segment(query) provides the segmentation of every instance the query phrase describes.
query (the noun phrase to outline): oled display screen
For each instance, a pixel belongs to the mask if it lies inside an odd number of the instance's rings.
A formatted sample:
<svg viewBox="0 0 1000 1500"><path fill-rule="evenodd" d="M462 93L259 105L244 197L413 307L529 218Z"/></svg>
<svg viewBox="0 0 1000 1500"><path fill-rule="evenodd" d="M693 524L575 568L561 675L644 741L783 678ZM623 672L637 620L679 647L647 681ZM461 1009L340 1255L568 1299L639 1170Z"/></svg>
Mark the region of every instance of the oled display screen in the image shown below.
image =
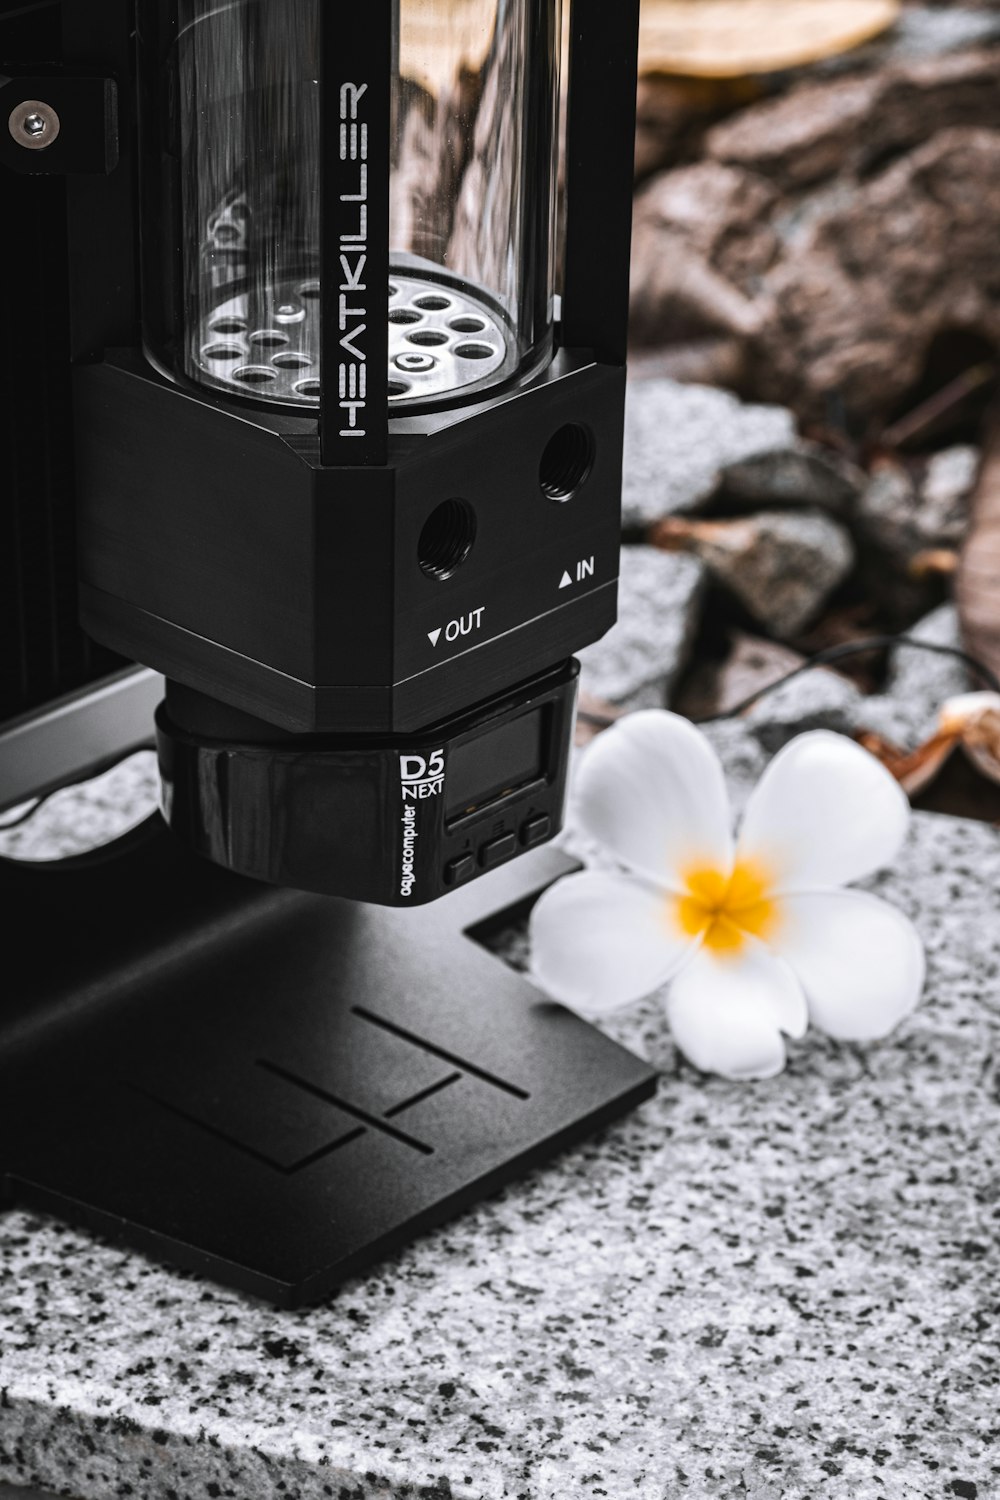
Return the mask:
<svg viewBox="0 0 1000 1500"><path fill-rule="evenodd" d="M543 772L543 713L538 711L523 715L480 738L469 741L456 747L449 756L446 773L446 819L451 820L472 812L507 792L538 778Z"/></svg>

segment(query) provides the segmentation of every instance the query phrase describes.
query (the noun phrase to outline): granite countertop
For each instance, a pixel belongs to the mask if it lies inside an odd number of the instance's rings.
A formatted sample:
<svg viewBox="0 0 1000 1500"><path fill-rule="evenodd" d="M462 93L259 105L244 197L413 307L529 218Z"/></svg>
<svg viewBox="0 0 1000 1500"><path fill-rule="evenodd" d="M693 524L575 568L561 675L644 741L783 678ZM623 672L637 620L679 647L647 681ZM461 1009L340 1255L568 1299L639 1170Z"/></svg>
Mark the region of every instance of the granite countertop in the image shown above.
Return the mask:
<svg viewBox="0 0 1000 1500"><path fill-rule="evenodd" d="M676 1055L655 999L631 1010L605 1029L664 1070L658 1097L617 1125L440 1229L314 1309L284 1313L19 1210L0 1215L0 1479L96 1500L127 1495L162 1500L199 1497L472 1500L666 1500L670 1497L986 1497L1000 1495L996 1323L1000 1221L997 1203L1000 838L987 826L920 814L896 871L873 884L915 916L930 950L925 1003L888 1042L866 1049L811 1036L793 1046L784 1076L744 1086L700 1076Z"/></svg>

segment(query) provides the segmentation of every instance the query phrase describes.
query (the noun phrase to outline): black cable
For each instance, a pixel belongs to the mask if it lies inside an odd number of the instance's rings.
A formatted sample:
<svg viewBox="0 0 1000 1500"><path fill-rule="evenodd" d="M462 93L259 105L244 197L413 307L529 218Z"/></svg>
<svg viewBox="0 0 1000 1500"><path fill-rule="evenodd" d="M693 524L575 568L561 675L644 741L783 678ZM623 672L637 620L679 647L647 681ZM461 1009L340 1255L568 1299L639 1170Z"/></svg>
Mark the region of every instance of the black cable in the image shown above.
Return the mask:
<svg viewBox="0 0 1000 1500"><path fill-rule="evenodd" d="M772 682L756 690L728 710L693 721L700 725L722 722L745 713L765 697L808 671L852 656L889 648L906 647L959 660L994 692L1000 693L1000 678L986 665L960 648L924 641L904 635L879 635L836 645L815 653L793 669ZM0 833L19 827L33 818L43 806L67 787L59 787L39 798L16 818L6 823L0 823ZM88 780L108 773L146 747L134 747L94 773ZM577 715L584 721L605 728L616 721L582 708ZM128 831L133 834L147 822L156 822L157 814ZM87 854L99 854L96 849Z"/></svg>
<svg viewBox="0 0 1000 1500"><path fill-rule="evenodd" d="M960 660L992 690L1000 694L1000 681L990 668L960 648L924 641L904 635L880 635L827 648L811 656L789 672L753 692L730 709L693 721L700 725L717 723L739 716L769 694L806 672L851 656L878 650L903 646ZM599 727L609 727L617 720L582 707L578 712L579 719Z"/></svg>
<svg viewBox="0 0 1000 1500"><path fill-rule="evenodd" d="M1000 693L1000 681L990 668L959 648L925 641L903 635L880 635L827 648L815 654L781 677L759 689L726 711L697 720L697 724L710 724L736 717L754 706L764 697L813 668L829 664L848 657L872 651L903 646L959 660L978 676L991 690Z"/></svg>

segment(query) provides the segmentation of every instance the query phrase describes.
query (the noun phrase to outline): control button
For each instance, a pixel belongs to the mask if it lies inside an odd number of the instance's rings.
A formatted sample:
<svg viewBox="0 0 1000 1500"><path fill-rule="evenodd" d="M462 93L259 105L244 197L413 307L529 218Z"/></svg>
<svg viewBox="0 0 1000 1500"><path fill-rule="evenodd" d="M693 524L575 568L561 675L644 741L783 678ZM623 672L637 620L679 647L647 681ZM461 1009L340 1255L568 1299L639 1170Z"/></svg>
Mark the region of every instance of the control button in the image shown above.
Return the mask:
<svg viewBox="0 0 1000 1500"><path fill-rule="evenodd" d="M465 854L451 860L446 865L444 871L445 884L456 885L468 880L475 872L475 860L472 854Z"/></svg>
<svg viewBox="0 0 1000 1500"><path fill-rule="evenodd" d="M516 837L512 831L481 845L479 852L479 859L484 869L490 869L509 857L516 851Z"/></svg>
<svg viewBox="0 0 1000 1500"><path fill-rule="evenodd" d="M525 848L529 848L544 841L549 837L551 825L550 817L544 813L528 820L522 824L520 831L521 843Z"/></svg>

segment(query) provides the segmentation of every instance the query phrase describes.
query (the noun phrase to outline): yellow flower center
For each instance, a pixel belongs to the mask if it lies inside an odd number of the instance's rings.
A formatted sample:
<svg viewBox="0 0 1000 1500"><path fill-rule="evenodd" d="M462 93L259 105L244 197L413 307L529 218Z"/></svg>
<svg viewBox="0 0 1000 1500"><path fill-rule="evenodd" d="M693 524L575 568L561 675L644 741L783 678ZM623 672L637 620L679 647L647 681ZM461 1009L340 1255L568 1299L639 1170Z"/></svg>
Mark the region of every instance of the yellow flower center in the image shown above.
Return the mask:
<svg viewBox="0 0 1000 1500"><path fill-rule="evenodd" d="M694 866L684 873L684 892L671 897L674 916L683 933L692 938L701 937L706 948L719 955L735 955L742 951L749 936L766 941L773 933L779 918L778 904L771 892L772 880L758 865L745 861L736 864L730 876L712 867Z"/></svg>

